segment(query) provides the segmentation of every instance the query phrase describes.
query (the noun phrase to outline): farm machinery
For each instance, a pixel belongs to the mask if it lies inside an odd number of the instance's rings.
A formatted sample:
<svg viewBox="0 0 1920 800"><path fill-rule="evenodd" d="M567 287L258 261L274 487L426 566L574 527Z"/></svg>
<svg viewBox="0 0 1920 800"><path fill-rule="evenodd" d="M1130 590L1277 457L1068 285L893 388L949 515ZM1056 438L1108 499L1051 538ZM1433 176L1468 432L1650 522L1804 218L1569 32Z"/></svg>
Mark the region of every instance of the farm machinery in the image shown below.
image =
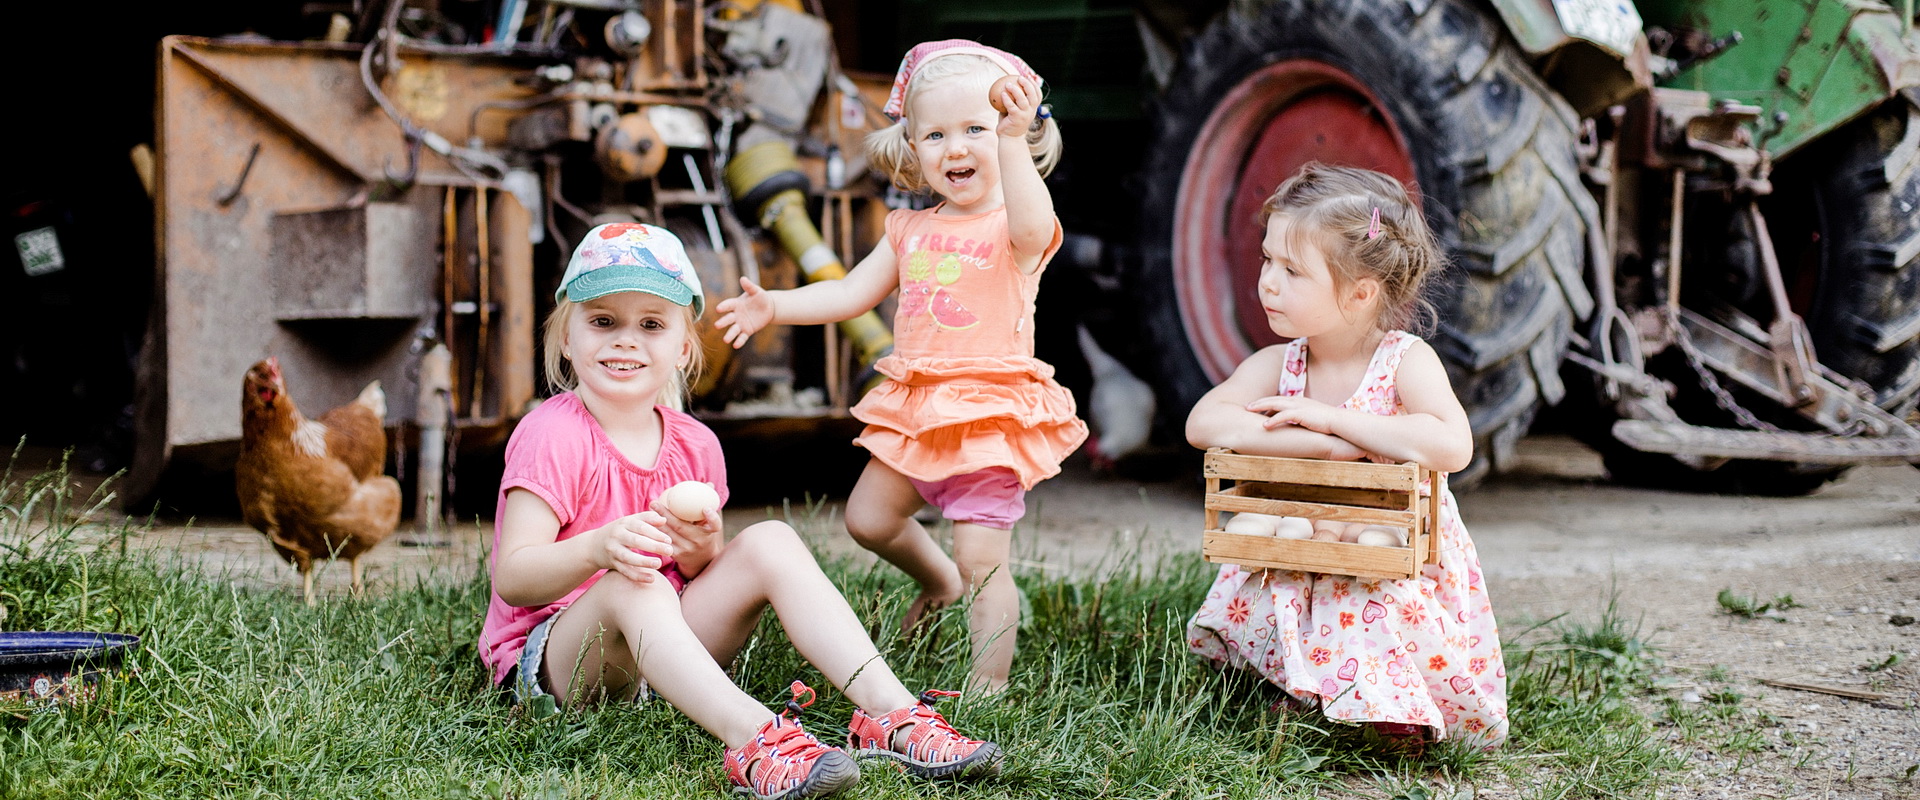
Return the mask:
<svg viewBox="0 0 1920 800"><path fill-rule="evenodd" d="M700 2L696 0L512 0L496 3L390 1L342 5L323 36L299 41L171 36L160 42L154 177L158 258L156 293L139 374L138 437L128 495L131 504L191 489L231 465L240 428L233 397L247 363L274 353L308 407L331 408L375 378L384 382L400 470L417 460L422 503L440 495L448 458L498 444L541 394L537 333L572 245L595 223L638 220L670 228L686 243L710 299L737 294L741 275L773 288L841 274L843 258L871 246L883 207L864 172L859 137L880 123L887 79L856 80L837 67L828 21L793 2ZM872 312L823 331L767 331L738 353L706 330L707 370L693 389L695 410L723 432L755 437L770 454L821 431L849 431L847 410L892 342L888 326Z"/></svg>

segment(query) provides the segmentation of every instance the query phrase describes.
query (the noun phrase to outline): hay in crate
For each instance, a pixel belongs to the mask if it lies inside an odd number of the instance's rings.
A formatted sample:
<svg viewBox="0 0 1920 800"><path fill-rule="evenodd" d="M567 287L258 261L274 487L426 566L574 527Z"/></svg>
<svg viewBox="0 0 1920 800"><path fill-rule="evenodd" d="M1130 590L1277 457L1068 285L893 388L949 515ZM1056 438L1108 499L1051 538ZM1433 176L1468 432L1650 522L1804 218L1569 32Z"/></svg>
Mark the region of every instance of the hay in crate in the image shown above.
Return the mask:
<svg viewBox="0 0 1920 800"><path fill-rule="evenodd" d="M1417 577L1422 564L1435 561L1433 536L1438 520L1437 496L1444 491L1445 474L1428 470L1415 463L1383 464L1272 457L1238 454L1224 448L1210 448L1204 458L1203 470L1207 485L1203 556L1210 562L1321 573L1400 579ZM1220 523L1220 511L1242 512L1391 526L1407 530L1407 546L1401 547L1283 538L1225 532Z"/></svg>

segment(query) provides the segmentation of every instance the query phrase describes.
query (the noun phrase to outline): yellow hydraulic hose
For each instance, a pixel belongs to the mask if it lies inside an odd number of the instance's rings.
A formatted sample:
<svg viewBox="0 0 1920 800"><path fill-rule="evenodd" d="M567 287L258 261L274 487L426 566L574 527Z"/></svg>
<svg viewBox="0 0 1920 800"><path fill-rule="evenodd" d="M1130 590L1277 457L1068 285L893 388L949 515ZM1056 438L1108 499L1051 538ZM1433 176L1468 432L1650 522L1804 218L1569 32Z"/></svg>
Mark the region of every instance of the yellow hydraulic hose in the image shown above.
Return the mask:
<svg viewBox="0 0 1920 800"><path fill-rule="evenodd" d="M806 179L788 142L773 139L745 149L730 160L723 175L730 190L762 225L776 235L786 253L799 264L808 282L837 279L847 274L841 259L828 246L807 213L805 193ZM891 331L876 312L870 311L839 323L840 330L854 346L863 367L868 367L892 350L893 342Z"/></svg>

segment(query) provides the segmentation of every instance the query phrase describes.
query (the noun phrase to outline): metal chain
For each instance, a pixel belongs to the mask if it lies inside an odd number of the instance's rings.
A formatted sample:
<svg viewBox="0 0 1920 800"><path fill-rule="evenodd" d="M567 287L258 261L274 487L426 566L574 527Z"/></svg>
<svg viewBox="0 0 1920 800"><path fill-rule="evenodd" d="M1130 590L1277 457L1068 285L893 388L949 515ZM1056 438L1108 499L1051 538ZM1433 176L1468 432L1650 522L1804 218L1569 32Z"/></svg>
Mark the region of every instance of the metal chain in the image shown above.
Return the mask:
<svg viewBox="0 0 1920 800"><path fill-rule="evenodd" d="M1705 364L1701 356L1695 348L1688 333L1682 325L1677 313L1669 306L1668 322L1670 327L1688 363L1697 376L1703 387L1707 389L1721 409L1733 415L1738 423L1751 429L1772 432L1786 432L1779 427L1760 419L1751 412L1738 404L1729 391L1724 388Z"/></svg>

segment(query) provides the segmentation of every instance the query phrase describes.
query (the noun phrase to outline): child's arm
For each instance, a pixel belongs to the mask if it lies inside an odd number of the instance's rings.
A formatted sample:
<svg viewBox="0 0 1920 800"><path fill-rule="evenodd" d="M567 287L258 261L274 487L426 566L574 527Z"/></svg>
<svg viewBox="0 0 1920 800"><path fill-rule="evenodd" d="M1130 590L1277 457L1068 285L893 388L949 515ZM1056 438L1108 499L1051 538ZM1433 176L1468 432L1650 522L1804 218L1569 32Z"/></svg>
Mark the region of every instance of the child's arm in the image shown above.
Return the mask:
<svg viewBox="0 0 1920 800"><path fill-rule="evenodd" d="M1025 274L1032 274L1040 265L1040 259L1053 239L1056 222L1052 198L1035 165L1026 138L1039 107L1041 97L1037 87L1024 77L1004 83L1001 100L1006 110L997 128L998 158L1012 250L1016 263Z"/></svg>
<svg viewBox="0 0 1920 800"><path fill-rule="evenodd" d="M1291 425L1278 428L1268 427L1266 414L1254 409L1264 399L1271 399L1284 369L1286 346L1266 347L1243 362L1232 375L1201 398L1191 411L1185 427L1188 442L1197 448L1224 447L1240 453L1271 456L1341 460L1356 460L1368 456L1364 450L1339 437Z"/></svg>
<svg viewBox="0 0 1920 800"><path fill-rule="evenodd" d="M1300 397L1260 399L1252 408L1271 413L1264 426L1278 430L1298 428L1337 436L1382 459L1398 462L1413 461L1435 471L1452 472L1465 468L1472 461L1473 439L1467 415L1451 388L1442 363L1429 344L1421 341L1409 348L1401 359L1394 385L1407 414L1382 416L1332 406Z"/></svg>
<svg viewBox="0 0 1920 800"><path fill-rule="evenodd" d="M667 534L642 520L640 514L625 516L597 529L557 542L560 522L550 506L536 495L523 489L509 489L502 518L496 521L500 542L492 576L494 590L507 604L522 607L539 605L559 600L601 569L610 569L643 584L658 578L663 559L638 552L634 548L672 557L677 547Z"/></svg>
<svg viewBox="0 0 1920 800"><path fill-rule="evenodd" d="M896 288L898 281L896 257L888 237L883 235L872 251L842 278L819 281L788 290L766 291L744 276L740 280L743 294L720 301L714 309L721 314L714 326L726 330L722 338L737 349L754 333L772 324L803 325L835 323L852 318L877 306Z"/></svg>

